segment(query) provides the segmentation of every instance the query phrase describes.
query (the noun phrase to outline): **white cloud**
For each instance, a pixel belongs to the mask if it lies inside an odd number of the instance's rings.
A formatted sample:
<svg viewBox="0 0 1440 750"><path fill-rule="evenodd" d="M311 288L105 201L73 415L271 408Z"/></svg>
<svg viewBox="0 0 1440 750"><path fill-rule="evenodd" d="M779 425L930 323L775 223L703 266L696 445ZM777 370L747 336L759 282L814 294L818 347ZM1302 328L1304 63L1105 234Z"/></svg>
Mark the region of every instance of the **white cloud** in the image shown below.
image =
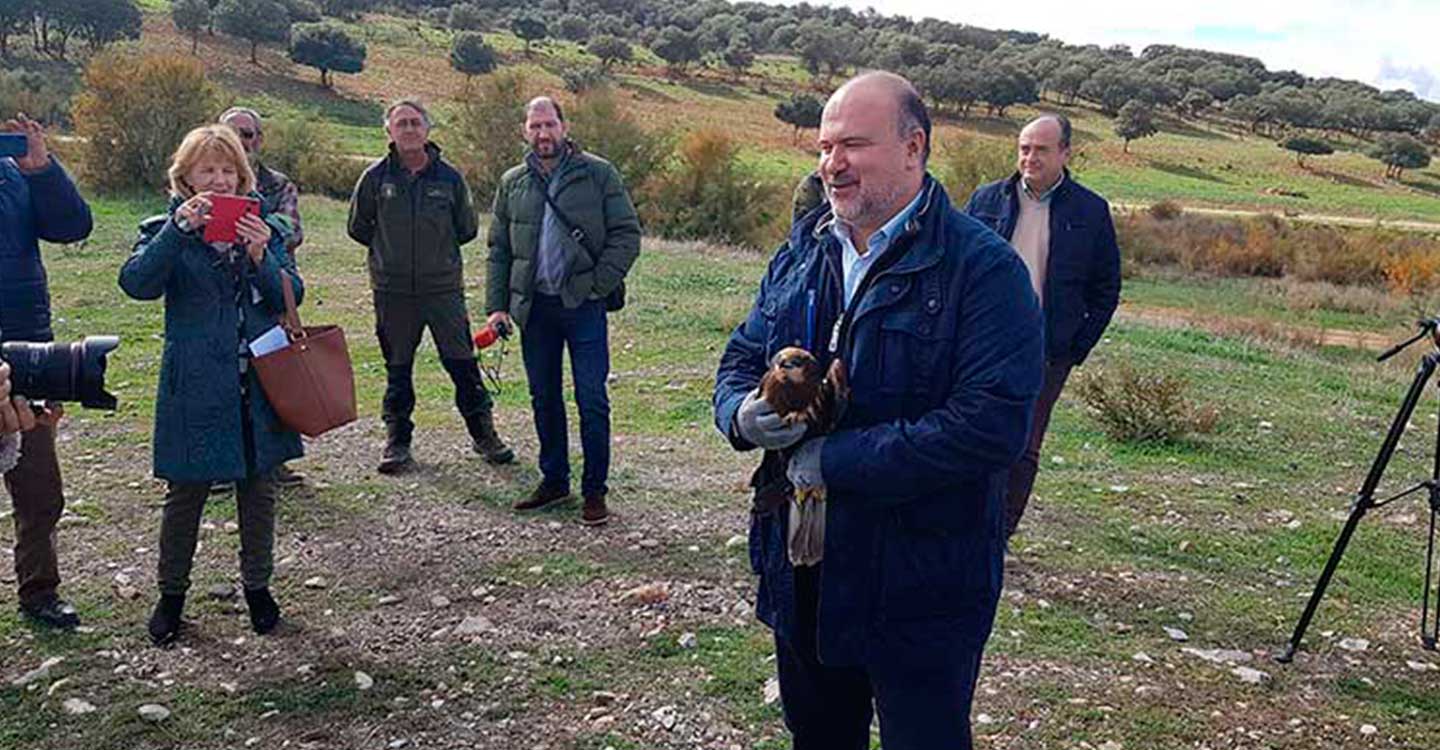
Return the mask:
<svg viewBox="0 0 1440 750"><path fill-rule="evenodd" d="M938 18L984 27L1040 32L1069 43L1128 44L1137 52L1152 43L1176 44L1248 55L1262 59L1271 70L1294 69L1313 77L1335 76L1356 79L1384 87L1403 87L1433 100L1440 100L1440 45L1435 44L1436 29L1440 29L1440 3L1435 0L1285 0L1211 0L1201 3L1158 3L1153 0L1033 0L1022 2L959 3L955 0L817 0L823 4L874 7L879 13Z"/></svg>

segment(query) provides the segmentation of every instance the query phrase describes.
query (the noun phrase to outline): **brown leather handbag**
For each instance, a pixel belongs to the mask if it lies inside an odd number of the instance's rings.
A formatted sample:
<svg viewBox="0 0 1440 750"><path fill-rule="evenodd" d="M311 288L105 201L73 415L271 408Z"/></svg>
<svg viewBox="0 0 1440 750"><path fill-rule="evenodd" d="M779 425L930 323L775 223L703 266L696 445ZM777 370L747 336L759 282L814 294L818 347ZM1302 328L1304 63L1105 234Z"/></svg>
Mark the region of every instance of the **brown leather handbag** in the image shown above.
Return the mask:
<svg viewBox="0 0 1440 750"><path fill-rule="evenodd" d="M290 342L284 347L252 360L266 397L282 423L289 428L309 437L314 437L355 420L357 416L353 371L343 330L335 325L304 327L300 322L289 275L281 272L286 311L281 323Z"/></svg>

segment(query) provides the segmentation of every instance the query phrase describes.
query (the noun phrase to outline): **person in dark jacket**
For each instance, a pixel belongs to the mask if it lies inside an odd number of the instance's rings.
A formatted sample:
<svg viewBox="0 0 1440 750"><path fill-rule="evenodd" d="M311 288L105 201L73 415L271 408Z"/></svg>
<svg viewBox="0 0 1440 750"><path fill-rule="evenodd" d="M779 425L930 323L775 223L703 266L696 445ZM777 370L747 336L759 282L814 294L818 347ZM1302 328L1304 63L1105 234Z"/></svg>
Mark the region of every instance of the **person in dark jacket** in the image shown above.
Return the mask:
<svg viewBox="0 0 1440 750"><path fill-rule="evenodd" d="M290 284L297 302L303 299L304 286L285 249L281 233L261 217L246 215L237 223L237 242L207 243L203 237L214 195L240 195L259 199L253 174L235 132L222 124L193 129L178 147L168 172L172 196L168 213L142 222L135 248L120 270L119 283L127 295L138 300L165 299L165 331L155 408L153 458L155 476L168 482L160 533L158 583L161 596L147 626L155 645L168 645L178 637L203 509L213 481L235 481L242 581L253 629L261 635L273 631L281 613L268 588L273 570L275 467L303 454L300 436L280 423L254 371L249 344L276 327L285 311L282 284Z"/></svg>
<svg viewBox="0 0 1440 750"><path fill-rule="evenodd" d="M0 126L0 131L26 135L26 154L17 158L0 158L0 341L52 341L50 297L38 240L65 244L85 239L92 230L92 213L69 176L47 149L42 126L22 114ZM18 464L4 473L4 482L13 502L15 530L14 565L17 578L20 610L30 620L49 627L72 628L80 623L75 609L57 596L60 579L54 532L64 509L63 485L55 446L55 430L60 415L58 407L20 437Z"/></svg>
<svg viewBox="0 0 1440 750"><path fill-rule="evenodd" d="M298 264L297 250L304 240L302 219L299 210L299 188L287 175L264 164L260 157L264 142L263 124L259 113L253 109L245 107L231 107L221 114L217 121L233 128L239 137L256 177L255 190L261 197L265 215L280 229L288 253L292 261ZM304 485L305 476L282 463L275 471L275 482L284 488ZM233 489L233 485L225 484L222 489Z"/></svg>
<svg viewBox="0 0 1440 750"><path fill-rule="evenodd" d="M826 104L820 131L820 173L830 206L806 214L771 261L752 309L725 347L717 373L714 400L716 425L737 450L766 449L752 482L756 490L750 529L751 564L759 579L756 614L774 630L783 712L797 750L866 750L874 705L878 709L885 750L970 749L969 713L983 648L989 636L1001 587L1003 550L1002 497L1009 468L1021 452L1040 384L1042 345L1041 315L1022 262L1000 237L953 208L943 188L925 170L931 142L928 112L912 84L891 73L867 73L844 84ZM758 394L757 385L776 353L792 345L814 352L825 371L837 357L847 367L851 396L836 427L823 437L804 436L805 427L787 427ZM821 562L794 566L786 547L795 488L824 488L826 499Z"/></svg>
<svg viewBox="0 0 1440 750"><path fill-rule="evenodd" d="M429 328L444 367L455 387L455 404L472 436L472 449L492 465L512 462L515 456L495 432L492 402L475 359L463 284L461 246L475 239L479 229L470 191L459 171L441 157L440 148L429 141L431 122L421 103L404 99L388 108L384 121L390 141L389 155L373 163L359 179L350 203L348 236L369 248L368 262L376 317L376 330L386 365L387 385L381 407L388 435L378 471L395 474L410 468L415 396L412 377L414 356L425 328Z"/></svg>
<svg viewBox="0 0 1440 750"><path fill-rule="evenodd" d="M1120 256L1109 206L1103 198L1078 183L1065 168L1070 155L1071 125L1063 115L1044 114L1033 119L1019 134L1015 175L977 188L964 210L1008 240L1025 262L1044 313L1046 349L1043 386L1025 452L1012 469L1006 499L1006 538L1014 534L1030 497L1038 469L1040 451L1054 405L1072 368L1081 364L1101 338L1118 304L1121 285Z"/></svg>
<svg viewBox="0 0 1440 750"><path fill-rule="evenodd" d="M514 506L517 510L534 510L570 497L570 469L566 418L562 387L564 349L569 348L584 458L581 521L590 526L608 522L607 487L610 460L608 308L640 252L641 231L636 211L616 169L608 161L584 151L569 139L561 107L550 97L538 97L527 105L523 133L531 151L524 162L503 174L494 202L494 217L490 227L486 309L492 324L518 323L522 331L522 349L540 450L541 482L531 495Z"/></svg>

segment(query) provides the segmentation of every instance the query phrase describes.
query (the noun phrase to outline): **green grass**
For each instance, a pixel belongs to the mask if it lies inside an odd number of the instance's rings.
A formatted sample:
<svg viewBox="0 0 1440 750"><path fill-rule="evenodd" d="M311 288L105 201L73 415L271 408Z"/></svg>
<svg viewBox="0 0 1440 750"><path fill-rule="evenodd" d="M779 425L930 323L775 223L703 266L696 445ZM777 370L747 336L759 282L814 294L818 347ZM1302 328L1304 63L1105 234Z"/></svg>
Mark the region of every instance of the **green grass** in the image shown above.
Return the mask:
<svg viewBox="0 0 1440 750"><path fill-rule="evenodd" d="M1061 399L1044 448L1036 497L1021 529L976 708L1001 720L976 730L1018 747L1120 741L1126 747L1189 747L1229 730L1238 711L1262 731L1289 732L1288 715L1349 715L1377 723L1402 746L1425 747L1436 730L1432 677L1407 671L1404 659L1425 658L1413 641L1423 555L1424 503L1414 497L1369 516L1351 545L1306 643L1306 660L1284 670L1264 663L1276 682L1254 689L1180 654L1159 628L1181 624L1197 646L1267 650L1284 642L1340 526L1340 520L1411 375L1413 360L1377 365L1365 352L1280 346L1260 338L1119 322L1078 374L1123 361L1183 374L1194 398L1221 409L1217 431L1168 445L1129 445L1108 439L1070 389ZM556 639L517 628L511 641L460 645L429 640L412 613L372 608L376 592L400 591L403 579L367 588L345 579L324 593L303 592L294 573L281 585L310 629L275 646L278 661L317 651L328 656L308 679L264 672L233 697L178 670L175 690L163 691L114 675L99 649L142 650L146 602L115 598L108 563L133 564L137 545L150 545L159 487L145 479L164 305L124 299L114 282L141 218L161 209L159 196L95 198L97 232L85 245L45 249L61 340L104 331L123 335L109 374L123 404L114 415L73 409L62 456L89 525L61 529L66 543L95 543L97 555L67 579L67 592L97 631L65 637L36 631L0 609L0 660L5 678L51 654L68 658L59 674L105 698L103 713L83 722L63 715L43 694L0 687L0 748L224 746L267 729L293 740L319 726L347 726L395 713L394 698L431 690L437 677L495 697L464 706L486 723L564 721L577 748L655 747L623 721L601 731L584 728L591 692L608 689L652 700L678 694L743 732L746 747L784 747L778 708L762 704L761 688L774 671L769 631L683 600L618 615L633 631L589 619ZM653 579L724 590L722 606L749 595L745 550L723 550L724 537L744 531L748 458L734 459L709 423L714 367L727 336L748 310L766 258L759 254L649 240L630 280L630 305L610 318L611 393L618 464L612 483L640 519L635 531L668 538L661 549L632 551L624 528L610 538L574 537L496 550L464 571L516 582L499 604L522 607L540 596L598 602L615 598L622 581ZM445 519L459 512L512 523L506 507L536 479L530 454L504 483L456 461L413 479L416 489L387 480L330 477L341 468L312 458L304 469L334 486L285 498L280 509L288 547L303 563L388 523L392 497L419 491ZM362 250L343 236L344 203L305 196L307 238L298 259L309 288L305 320L345 326L354 363L362 418L375 419L384 382ZM1402 306L1381 316L1291 303L1268 283L1148 273L1126 281L1126 301L1208 314L1403 334ZM416 370L421 430L458 433L449 384L427 340ZM374 694L352 691L346 654L331 643L325 608L366 619L373 655L357 662L378 679ZM1392 490L1427 474L1435 401L1428 396L1384 486ZM517 342L510 343L498 413L528 439L529 407ZM464 249L472 319L483 310L484 248L478 242ZM138 724L134 706L163 695L180 718L164 730ZM226 642L210 637L189 658L206 669L231 669ZM1352 663L1338 653L1326 631L1372 638L1378 646ZM226 627L223 604L197 606L206 629ZM387 650L391 638L426 649L418 664ZM232 568L196 571L197 587L231 579ZM1142 671L1131 656L1141 650L1170 665ZM1307 735L1295 746L1348 747L1341 740ZM573 521L574 506L521 522ZM233 518L233 504L211 503L213 521ZM233 561L231 536L205 541ZM698 634L695 650L675 644L684 629ZM334 105L358 127L368 112ZM664 89L667 96L707 96L681 86ZM533 656L520 663L504 655L520 646ZM363 571L326 570L332 580ZM1161 691L1140 697L1139 682Z"/></svg>

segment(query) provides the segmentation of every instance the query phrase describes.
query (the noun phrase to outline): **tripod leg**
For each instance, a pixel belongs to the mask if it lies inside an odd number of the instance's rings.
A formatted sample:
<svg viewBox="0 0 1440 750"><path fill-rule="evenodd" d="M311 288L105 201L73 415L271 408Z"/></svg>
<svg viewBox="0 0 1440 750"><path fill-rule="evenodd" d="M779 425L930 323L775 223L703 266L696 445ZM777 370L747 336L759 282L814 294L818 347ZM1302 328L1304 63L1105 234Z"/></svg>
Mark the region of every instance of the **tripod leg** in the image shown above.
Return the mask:
<svg viewBox="0 0 1440 750"><path fill-rule="evenodd" d="M1434 571L1437 511L1434 494L1437 490L1432 486L1431 510L1425 569L1425 580L1422 601L1422 616L1420 626L1421 643L1427 650L1437 650L1437 636L1440 636L1440 590L1436 590L1435 611L1431 612L1431 583Z"/></svg>
<svg viewBox="0 0 1440 750"><path fill-rule="evenodd" d="M1277 657L1277 661L1288 663L1292 660L1352 536L1360 521L1372 506L1375 492L1411 417L1436 366L1436 354L1430 354L1423 359L1371 467L1345 525L1338 538L1330 556L1298 622L1284 654Z"/></svg>

